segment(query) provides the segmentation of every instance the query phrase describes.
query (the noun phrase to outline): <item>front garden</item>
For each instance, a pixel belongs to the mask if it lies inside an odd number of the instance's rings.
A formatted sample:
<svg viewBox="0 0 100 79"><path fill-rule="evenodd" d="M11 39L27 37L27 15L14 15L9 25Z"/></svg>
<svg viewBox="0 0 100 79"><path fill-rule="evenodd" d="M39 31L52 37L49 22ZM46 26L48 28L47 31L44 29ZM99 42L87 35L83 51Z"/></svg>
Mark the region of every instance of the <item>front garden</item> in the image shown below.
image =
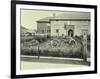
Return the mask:
<svg viewBox="0 0 100 79"><path fill-rule="evenodd" d="M80 37L74 37L72 41L68 41L70 40L67 38L52 38L36 37L29 38L27 37L23 37L25 38L20 38L22 39L21 42L21 54L24 55L39 56L46 56L57 57L61 57L76 58L83 58L83 48L81 43L82 41ZM88 58L90 55L90 50L88 50L88 54L87 52ZM90 43L88 43L88 49L90 49Z"/></svg>

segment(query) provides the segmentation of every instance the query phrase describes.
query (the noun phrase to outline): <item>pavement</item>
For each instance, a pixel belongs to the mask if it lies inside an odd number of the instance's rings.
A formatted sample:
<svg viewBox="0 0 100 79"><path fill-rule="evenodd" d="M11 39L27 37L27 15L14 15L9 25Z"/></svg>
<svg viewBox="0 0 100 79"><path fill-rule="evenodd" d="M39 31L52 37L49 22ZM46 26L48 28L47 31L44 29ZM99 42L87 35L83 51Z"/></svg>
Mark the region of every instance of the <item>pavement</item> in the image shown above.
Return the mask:
<svg viewBox="0 0 100 79"><path fill-rule="evenodd" d="M75 58L70 58L56 57L47 57L41 56L39 59L38 56L27 56L23 55L22 57L21 55L21 69L37 69L52 68L62 68L77 67L81 67L90 66L90 62L88 57L88 61L86 62L83 61L83 59Z"/></svg>

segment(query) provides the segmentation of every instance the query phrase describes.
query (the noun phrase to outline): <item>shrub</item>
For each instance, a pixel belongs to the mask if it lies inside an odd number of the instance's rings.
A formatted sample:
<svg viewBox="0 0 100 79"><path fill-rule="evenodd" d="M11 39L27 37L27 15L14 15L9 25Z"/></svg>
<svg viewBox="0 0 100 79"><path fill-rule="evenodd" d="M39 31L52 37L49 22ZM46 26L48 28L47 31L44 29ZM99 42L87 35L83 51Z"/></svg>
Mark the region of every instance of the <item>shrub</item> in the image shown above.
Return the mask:
<svg viewBox="0 0 100 79"><path fill-rule="evenodd" d="M47 39L47 37L43 36L35 36L35 40L38 40L40 42L45 42Z"/></svg>

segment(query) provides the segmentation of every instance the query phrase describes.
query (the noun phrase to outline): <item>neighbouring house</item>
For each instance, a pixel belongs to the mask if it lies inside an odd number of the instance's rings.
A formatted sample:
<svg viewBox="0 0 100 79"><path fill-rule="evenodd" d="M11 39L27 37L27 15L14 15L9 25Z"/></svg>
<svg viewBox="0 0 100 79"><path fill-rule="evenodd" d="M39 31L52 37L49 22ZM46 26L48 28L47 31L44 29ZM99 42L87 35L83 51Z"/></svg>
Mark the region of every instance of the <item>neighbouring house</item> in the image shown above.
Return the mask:
<svg viewBox="0 0 100 79"><path fill-rule="evenodd" d="M35 30L31 30L22 26L21 27L21 36L23 37L28 36L32 36L36 34L36 31Z"/></svg>
<svg viewBox="0 0 100 79"><path fill-rule="evenodd" d="M82 34L82 29L84 29L88 30L88 34L90 34L90 21L91 21L90 17L90 13L88 12L66 12L57 16L49 17L47 17L43 18L37 21L37 33L40 34L52 36L63 36L72 37L76 35L78 36Z"/></svg>

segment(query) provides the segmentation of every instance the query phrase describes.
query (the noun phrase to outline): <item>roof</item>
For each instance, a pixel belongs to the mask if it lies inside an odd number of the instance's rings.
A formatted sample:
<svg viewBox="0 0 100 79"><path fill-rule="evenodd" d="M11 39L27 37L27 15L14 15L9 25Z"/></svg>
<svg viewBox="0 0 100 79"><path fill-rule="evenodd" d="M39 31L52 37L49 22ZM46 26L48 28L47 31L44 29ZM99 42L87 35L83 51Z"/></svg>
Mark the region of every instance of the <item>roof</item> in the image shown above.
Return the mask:
<svg viewBox="0 0 100 79"><path fill-rule="evenodd" d="M50 22L50 20L90 20L90 12L78 12L72 11L74 12L70 11L67 11L69 12L66 12L54 17L46 17L39 20L37 21L40 22Z"/></svg>
<svg viewBox="0 0 100 79"><path fill-rule="evenodd" d="M46 17L44 18L43 18L37 21L38 22L50 22L50 19L53 17Z"/></svg>
<svg viewBox="0 0 100 79"><path fill-rule="evenodd" d="M88 12L67 12L62 14L61 14L53 18L54 19L90 19L90 13Z"/></svg>
<svg viewBox="0 0 100 79"><path fill-rule="evenodd" d="M32 30L25 27L21 26L21 32L24 33L35 33L35 30Z"/></svg>

